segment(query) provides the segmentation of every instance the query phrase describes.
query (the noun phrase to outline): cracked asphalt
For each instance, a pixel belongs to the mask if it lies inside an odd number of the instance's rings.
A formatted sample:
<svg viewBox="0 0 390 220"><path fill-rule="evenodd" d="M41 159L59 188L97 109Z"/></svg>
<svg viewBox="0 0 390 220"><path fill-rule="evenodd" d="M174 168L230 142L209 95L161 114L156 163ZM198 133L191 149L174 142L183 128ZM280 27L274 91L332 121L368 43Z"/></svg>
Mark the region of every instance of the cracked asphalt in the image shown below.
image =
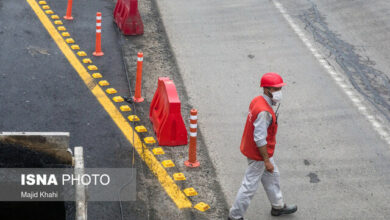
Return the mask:
<svg viewBox="0 0 390 220"><path fill-rule="evenodd" d="M326 17L320 13L317 4L311 1L312 6L306 10L305 9L299 17L304 24L306 30L312 33L314 40L324 47L324 50L328 51L328 59L334 60L340 67L356 90L361 94L390 122L390 80L389 75L375 67L375 61L366 56L359 54L355 46L340 38L339 34L336 33L330 29L326 21ZM345 8L352 6L349 3ZM376 35L375 31L373 31L372 35Z"/></svg>

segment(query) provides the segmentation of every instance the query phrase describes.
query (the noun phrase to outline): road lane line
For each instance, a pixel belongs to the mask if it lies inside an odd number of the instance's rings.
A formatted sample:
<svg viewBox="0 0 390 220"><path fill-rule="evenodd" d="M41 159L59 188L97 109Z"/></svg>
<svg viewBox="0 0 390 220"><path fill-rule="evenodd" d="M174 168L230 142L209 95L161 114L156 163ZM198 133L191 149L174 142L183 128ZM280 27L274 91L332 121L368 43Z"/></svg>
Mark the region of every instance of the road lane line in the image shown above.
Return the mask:
<svg viewBox="0 0 390 220"><path fill-rule="evenodd" d="M277 0L272 0L275 6L283 16L293 30L299 37L305 45L312 53L317 60L321 65L330 75L335 81L337 85L341 87L342 89L359 110L367 119L371 124L376 132L386 141L389 146L390 144L390 134L385 130L383 125L381 122L368 112L367 107L365 107L360 97L356 92L349 88L345 82L344 77L339 73L335 71L331 65L327 62L325 57L321 55L318 51L309 41L305 34L299 26L295 23L291 17L286 11L282 4Z"/></svg>
<svg viewBox="0 0 390 220"><path fill-rule="evenodd" d="M137 134L123 116L101 88L93 81L93 79L85 68L64 40L46 15L41 9L35 0L26 0L41 22L57 45L89 89L106 111L127 139L136 150L140 156L141 159L146 163L149 168L155 175L166 192L171 198L178 208L192 208L192 203L185 195L162 166L160 162L156 159L149 149L144 145Z"/></svg>

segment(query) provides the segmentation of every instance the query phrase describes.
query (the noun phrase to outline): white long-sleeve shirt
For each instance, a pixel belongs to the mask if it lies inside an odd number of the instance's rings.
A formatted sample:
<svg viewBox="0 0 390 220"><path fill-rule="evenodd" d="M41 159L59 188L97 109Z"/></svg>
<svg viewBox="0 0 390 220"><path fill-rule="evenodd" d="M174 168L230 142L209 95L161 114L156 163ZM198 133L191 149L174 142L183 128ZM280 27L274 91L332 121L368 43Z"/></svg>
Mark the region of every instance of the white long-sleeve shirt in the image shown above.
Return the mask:
<svg viewBox="0 0 390 220"><path fill-rule="evenodd" d="M266 111L263 111L258 114L256 119L253 123L254 127L254 140L257 146L261 147L267 144L266 138L267 136L267 132L268 128L272 121L272 114ZM272 107L272 102L271 98L266 95L263 95L264 98L271 107Z"/></svg>

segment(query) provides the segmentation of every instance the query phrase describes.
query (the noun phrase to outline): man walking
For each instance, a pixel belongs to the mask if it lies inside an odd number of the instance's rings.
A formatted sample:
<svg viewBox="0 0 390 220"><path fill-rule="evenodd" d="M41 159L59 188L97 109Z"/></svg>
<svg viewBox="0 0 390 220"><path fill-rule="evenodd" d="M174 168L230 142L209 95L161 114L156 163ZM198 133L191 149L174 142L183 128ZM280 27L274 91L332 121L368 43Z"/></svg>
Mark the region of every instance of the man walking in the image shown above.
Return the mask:
<svg viewBox="0 0 390 220"><path fill-rule="evenodd" d="M277 124L278 112L275 113L272 107L281 101L282 95L281 89L285 84L281 76L276 73L267 73L262 76L260 86L263 87L263 96L255 97L250 104L246 123L241 143L240 150L248 159L248 166L244 178L240 187L233 205L230 210L228 219L242 219L258 187L260 179L262 183L272 207L271 211L271 215L276 216L293 213L297 211L297 205L288 205L284 203L279 184L279 171L273 159L273 155L276 143Z"/></svg>

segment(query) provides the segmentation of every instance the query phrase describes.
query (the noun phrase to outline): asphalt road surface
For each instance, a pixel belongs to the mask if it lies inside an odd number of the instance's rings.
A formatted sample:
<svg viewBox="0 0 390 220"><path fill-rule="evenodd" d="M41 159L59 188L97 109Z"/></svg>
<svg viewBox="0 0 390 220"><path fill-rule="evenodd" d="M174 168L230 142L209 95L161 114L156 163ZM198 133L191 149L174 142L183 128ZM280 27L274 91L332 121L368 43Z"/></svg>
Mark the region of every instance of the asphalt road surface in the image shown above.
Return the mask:
<svg viewBox="0 0 390 220"><path fill-rule="evenodd" d="M85 167L93 168L128 167L132 166L132 147L115 124L74 70L25 0L0 2L0 48L2 52L0 56L0 112L3 116L0 122L0 131L70 131L70 146L84 146ZM143 94L146 102L131 106L132 112L140 117L141 122L130 123L134 126L141 123L147 127L148 132L139 134L141 138L154 135L148 116L149 106L156 88L157 78L161 76L169 76L173 79L180 78L169 44L154 1L145 1L140 4L145 26L145 35L133 37L119 37L112 19L115 2L108 0L91 1L87 0L73 1L73 21L66 21L61 18L65 26L78 45L87 53L107 81L118 91L118 95L129 95L128 81L124 69L124 62L126 62L129 74L130 84L134 87L137 51L143 51L145 56L144 63L144 73ZM227 207L217 179L209 177L216 175L205 148L198 151L199 161L203 164L198 170L184 167L184 161L188 159L188 149L184 146L174 148L170 147L164 148L165 154L158 157L159 161L170 159L174 161L176 167L166 170L171 177L174 172L183 172L188 180L174 183L181 189L194 187L199 195L188 199L195 205L200 202L207 202L212 208L205 213L192 208L179 210L156 177L136 154L134 165L137 169L137 202L123 202L123 219L218 219L226 213ZM88 202L88 219L121 219L120 202ZM105 56L97 58L91 56L95 46L95 18L97 10L102 12L102 48ZM47 1L53 11L61 17L65 14L66 1ZM178 90L183 102L182 106L186 111L185 118L189 118L189 108L184 88L179 80L175 80ZM200 136L198 140L202 144Z"/></svg>
<svg viewBox="0 0 390 220"><path fill-rule="evenodd" d="M390 212L390 196L389 107L390 95L388 62L390 38L390 2L385 0L371 1L336 0L317 1L311 0L286 1L267 1L255 0L233 1L202 0L196 1L162 0L157 3L189 97L189 103L199 109L199 127L217 171L217 176L229 205L233 202L247 165L246 160L239 150L239 146L247 113L248 106L252 98L262 93L259 84L261 74L268 72L279 72L288 84L283 90L284 95L280 109L278 140L275 156L281 175L281 185L286 203L298 204L298 212L283 219L388 219ZM261 186L245 216L250 219L271 219L269 203Z"/></svg>
<svg viewBox="0 0 390 220"><path fill-rule="evenodd" d="M229 207L232 203L247 167L246 160L238 150L249 104L252 98L260 94L259 81L262 74L271 71L280 73L288 84L283 90L284 95L280 109L278 143L275 158L281 173L281 185L286 202L298 204L299 212L283 219L386 219L390 212L390 154L389 150L390 92L390 68L388 64L390 38L390 3L385 0L370 1L354 0L324 0L268 1L254 0L232 1L203 0L195 1L160 0L156 2L175 57L159 56L169 47L127 45L130 49L146 47L151 54L155 51L157 55L149 59L155 61L161 57L161 63L144 68L155 72L172 70L176 80L180 92L186 93L183 103L186 109L192 106L198 109L200 137L205 144L198 160L207 165L209 155L214 166L206 165L198 183L202 188L202 197L220 205L212 205L211 216L221 216L226 204L215 193L222 194ZM131 149L127 141L60 51L25 0L12 1L0 1L0 97L0 131L69 131L71 136L71 146L80 145L84 148L86 167L129 167L131 163ZM111 16L114 4L111 0L93 1L74 1L73 14L76 20L65 24L68 30L86 52L90 55L94 49L95 11L103 12L104 59L92 58L110 83L114 85L119 94L128 94L127 80L124 73L118 40ZM157 180L143 168L147 180L142 185L145 194L158 202L148 203L145 199L125 206L126 219L154 219L161 212L180 214L166 194L162 193ZM119 202L107 203L90 203L88 209L89 219L120 219ZM246 215L250 219L271 219L269 203L261 186ZM66 1L49 1L50 5L60 16L65 13ZM150 92L144 95L150 102L152 86L159 74L153 74L153 80L145 83ZM175 76L174 59L177 63L180 76ZM214 182L213 166L218 174ZM149 42L135 39L135 44ZM182 149L178 161L184 160ZM167 58L170 63L163 68L164 63ZM217 190L208 194L206 189ZM159 19L152 16L144 19ZM155 194L152 188L161 192ZM203 177L210 179L202 182ZM154 30L161 33L163 29Z"/></svg>

